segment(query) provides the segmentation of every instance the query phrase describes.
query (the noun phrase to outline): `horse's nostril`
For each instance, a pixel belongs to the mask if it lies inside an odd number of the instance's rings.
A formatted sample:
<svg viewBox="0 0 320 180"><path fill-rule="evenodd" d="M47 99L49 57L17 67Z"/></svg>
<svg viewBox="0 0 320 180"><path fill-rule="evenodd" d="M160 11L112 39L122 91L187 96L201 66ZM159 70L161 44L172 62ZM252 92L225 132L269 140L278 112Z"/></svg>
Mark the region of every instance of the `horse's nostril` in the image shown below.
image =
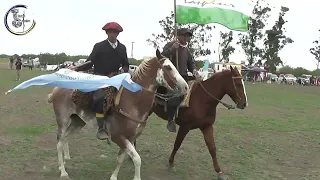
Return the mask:
<svg viewBox="0 0 320 180"><path fill-rule="evenodd" d="M188 87L185 87L185 91L189 90L188 89Z"/></svg>

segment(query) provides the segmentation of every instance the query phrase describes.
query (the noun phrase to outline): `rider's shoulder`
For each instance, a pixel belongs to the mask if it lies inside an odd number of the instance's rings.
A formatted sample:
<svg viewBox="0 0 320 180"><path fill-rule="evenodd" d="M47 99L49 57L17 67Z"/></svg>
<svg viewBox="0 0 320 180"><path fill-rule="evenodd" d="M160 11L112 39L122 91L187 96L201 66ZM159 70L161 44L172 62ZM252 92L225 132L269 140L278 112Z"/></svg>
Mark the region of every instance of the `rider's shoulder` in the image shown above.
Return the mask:
<svg viewBox="0 0 320 180"><path fill-rule="evenodd" d="M103 40L103 41L98 42L94 45L97 46L101 46L105 44L106 42L107 44L107 40Z"/></svg>
<svg viewBox="0 0 320 180"><path fill-rule="evenodd" d="M93 49L96 49L97 50L102 47L104 43L103 42L102 40L101 42L99 42L95 43Z"/></svg>
<svg viewBox="0 0 320 180"><path fill-rule="evenodd" d="M118 42L118 46L122 48L126 49L126 46L119 41Z"/></svg>

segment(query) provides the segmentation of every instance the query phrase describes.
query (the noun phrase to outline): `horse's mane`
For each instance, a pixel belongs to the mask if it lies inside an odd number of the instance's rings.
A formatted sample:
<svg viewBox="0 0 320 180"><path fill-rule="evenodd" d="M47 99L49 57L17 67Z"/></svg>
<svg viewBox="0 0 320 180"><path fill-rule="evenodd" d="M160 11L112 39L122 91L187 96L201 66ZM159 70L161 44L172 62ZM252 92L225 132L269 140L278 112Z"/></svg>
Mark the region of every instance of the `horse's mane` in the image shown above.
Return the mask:
<svg viewBox="0 0 320 180"><path fill-rule="evenodd" d="M132 79L137 80L141 80L142 78L142 76L146 76L147 74L146 75L147 70L151 69L152 62L157 59L156 58L155 56L154 58L142 61L142 62L137 68L135 72L133 73L132 78Z"/></svg>

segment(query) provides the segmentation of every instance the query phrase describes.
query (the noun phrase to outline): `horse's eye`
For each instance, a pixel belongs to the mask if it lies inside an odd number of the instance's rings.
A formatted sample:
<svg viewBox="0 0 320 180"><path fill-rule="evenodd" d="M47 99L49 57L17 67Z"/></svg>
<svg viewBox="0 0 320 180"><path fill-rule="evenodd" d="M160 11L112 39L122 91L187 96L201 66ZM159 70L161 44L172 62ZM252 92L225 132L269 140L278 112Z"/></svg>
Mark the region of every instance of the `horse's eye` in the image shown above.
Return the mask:
<svg viewBox="0 0 320 180"><path fill-rule="evenodd" d="M165 65L164 68L169 71L173 70L172 69L170 65Z"/></svg>

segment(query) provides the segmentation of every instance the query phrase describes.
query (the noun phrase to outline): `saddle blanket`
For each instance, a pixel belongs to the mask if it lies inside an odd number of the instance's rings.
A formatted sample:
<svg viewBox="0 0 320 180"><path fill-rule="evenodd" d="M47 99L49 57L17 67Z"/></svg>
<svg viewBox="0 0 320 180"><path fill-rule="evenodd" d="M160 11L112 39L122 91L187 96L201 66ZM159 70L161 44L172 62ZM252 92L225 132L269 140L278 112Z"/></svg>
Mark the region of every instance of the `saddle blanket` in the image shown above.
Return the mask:
<svg viewBox="0 0 320 180"><path fill-rule="evenodd" d="M189 103L191 94L194 86L195 82L194 80L188 82L189 87L189 91L187 95L186 95L184 99L180 105L180 107L189 107Z"/></svg>

